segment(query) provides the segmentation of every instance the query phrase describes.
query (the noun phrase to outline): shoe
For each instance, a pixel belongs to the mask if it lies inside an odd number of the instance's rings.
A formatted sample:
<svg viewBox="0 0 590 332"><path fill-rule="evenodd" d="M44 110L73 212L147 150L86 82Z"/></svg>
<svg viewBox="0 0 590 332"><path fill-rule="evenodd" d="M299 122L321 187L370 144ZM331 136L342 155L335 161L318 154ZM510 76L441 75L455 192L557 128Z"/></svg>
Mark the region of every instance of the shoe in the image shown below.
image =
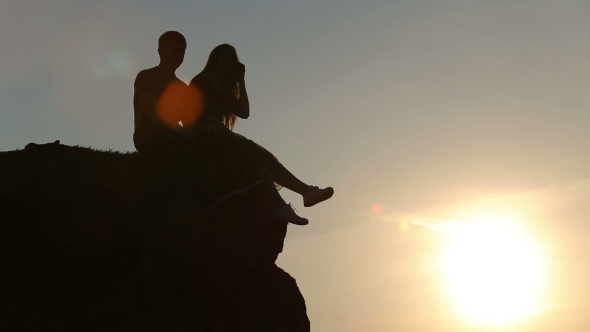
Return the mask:
<svg viewBox="0 0 590 332"><path fill-rule="evenodd" d="M222 197L213 204L208 210L211 211L216 209L220 207L227 202L236 197L239 196L256 191L260 191L267 190L273 184L267 180L259 180L247 186L233 191L227 195Z"/></svg>
<svg viewBox="0 0 590 332"><path fill-rule="evenodd" d="M286 221L293 224L300 225L306 225L309 223L308 219L298 216L295 212L295 210L291 204L286 204L282 207L277 209L272 210L270 214L271 217L274 218Z"/></svg>
<svg viewBox="0 0 590 332"><path fill-rule="evenodd" d="M334 192L333 188L329 187L322 189L318 187L314 186L309 186L305 193L303 196L304 207L310 207L316 204L331 198Z"/></svg>

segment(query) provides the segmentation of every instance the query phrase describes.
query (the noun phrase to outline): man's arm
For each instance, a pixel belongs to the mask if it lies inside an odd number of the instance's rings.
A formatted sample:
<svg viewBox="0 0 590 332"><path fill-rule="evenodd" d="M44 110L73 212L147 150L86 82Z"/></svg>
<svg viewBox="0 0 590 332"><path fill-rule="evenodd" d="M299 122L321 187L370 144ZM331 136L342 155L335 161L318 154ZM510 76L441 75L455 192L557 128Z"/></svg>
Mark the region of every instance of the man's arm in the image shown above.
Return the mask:
<svg viewBox="0 0 590 332"><path fill-rule="evenodd" d="M144 70L137 75L134 85L135 93L138 99L138 101L142 110L142 115L143 115L154 121L158 121L157 108L157 100L155 92L151 83Z"/></svg>

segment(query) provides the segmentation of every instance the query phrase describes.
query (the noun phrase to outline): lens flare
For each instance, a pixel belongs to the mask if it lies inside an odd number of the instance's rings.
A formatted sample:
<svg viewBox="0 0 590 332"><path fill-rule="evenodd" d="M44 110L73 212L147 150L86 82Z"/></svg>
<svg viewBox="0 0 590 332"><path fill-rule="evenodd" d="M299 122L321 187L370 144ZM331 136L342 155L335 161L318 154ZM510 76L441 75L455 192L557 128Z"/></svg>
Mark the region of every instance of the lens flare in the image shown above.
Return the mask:
<svg viewBox="0 0 590 332"><path fill-rule="evenodd" d="M383 210L383 209L382 205L378 204L374 204L372 207L372 210L373 214L381 214Z"/></svg>
<svg viewBox="0 0 590 332"><path fill-rule="evenodd" d="M201 116L203 109L203 102L202 93L197 89L193 87L188 87L183 83L179 81L175 81L168 85L168 86L161 95L158 101L157 110L160 121L171 128L178 128L178 122L181 121L184 127L191 126Z"/></svg>
<svg viewBox="0 0 590 332"><path fill-rule="evenodd" d="M101 51L105 52L92 63L87 64L93 68L93 74L94 78L100 80L107 79L113 76L125 76L129 75L134 62L129 51L123 48L118 47L108 51Z"/></svg>

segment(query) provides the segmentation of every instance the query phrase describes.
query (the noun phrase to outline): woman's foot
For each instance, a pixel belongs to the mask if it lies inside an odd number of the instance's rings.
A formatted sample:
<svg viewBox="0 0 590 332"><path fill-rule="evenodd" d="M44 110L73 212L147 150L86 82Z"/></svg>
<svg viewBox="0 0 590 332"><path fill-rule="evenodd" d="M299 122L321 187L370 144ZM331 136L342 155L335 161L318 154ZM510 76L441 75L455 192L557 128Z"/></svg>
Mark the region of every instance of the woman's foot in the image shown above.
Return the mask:
<svg viewBox="0 0 590 332"><path fill-rule="evenodd" d="M310 207L316 204L331 198L334 192L333 188L329 187L322 189L318 187L314 186L309 186L305 193L303 196L304 207Z"/></svg>
<svg viewBox="0 0 590 332"><path fill-rule="evenodd" d="M219 208L234 198L238 197L245 194L260 193L267 191L271 186L272 182L265 180L259 180L244 187L233 191L229 194L222 197L213 204L208 210L211 211Z"/></svg>
<svg viewBox="0 0 590 332"><path fill-rule="evenodd" d="M298 216L295 212L293 207L289 204L285 204L280 208L275 209L271 211L270 216L274 218L286 221L293 224L300 225L306 225L309 223L308 219Z"/></svg>

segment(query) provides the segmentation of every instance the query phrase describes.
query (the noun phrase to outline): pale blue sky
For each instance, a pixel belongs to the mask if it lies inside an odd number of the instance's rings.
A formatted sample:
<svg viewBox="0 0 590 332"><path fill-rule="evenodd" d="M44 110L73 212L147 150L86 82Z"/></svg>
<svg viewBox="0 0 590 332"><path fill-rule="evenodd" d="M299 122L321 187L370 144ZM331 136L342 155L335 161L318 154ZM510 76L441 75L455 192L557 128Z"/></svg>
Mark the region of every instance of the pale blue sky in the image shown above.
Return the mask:
<svg viewBox="0 0 590 332"><path fill-rule="evenodd" d="M550 308L526 327L536 331L568 330L577 331L590 324L585 313L590 307L590 279L586 255L590 190L589 154L590 3L568 0L460 1L310 0L294 1L148 1L0 0L0 152L24 147L28 142L48 142L59 139L66 144L132 151L133 114L132 107L133 79L139 70L157 65L157 37L166 30L178 30L188 38L187 55L177 75L186 82L201 70L211 49L219 43L233 43L247 68L246 80L251 102L252 118L237 123L236 131L262 144L303 180L321 186L335 186L335 198L310 209L303 208L298 196L282 191L312 223L304 228L291 227L280 264L297 279L307 301L314 331L459 331L465 327L451 312L432 265L438 241L436 231L417 225L402 233L398 223L404 219L412 225L456 218L473 207L522 211L547 248L556 275L549 298ZM383 212L377 215L371 211L374 204L382 204Z"/></svg>

